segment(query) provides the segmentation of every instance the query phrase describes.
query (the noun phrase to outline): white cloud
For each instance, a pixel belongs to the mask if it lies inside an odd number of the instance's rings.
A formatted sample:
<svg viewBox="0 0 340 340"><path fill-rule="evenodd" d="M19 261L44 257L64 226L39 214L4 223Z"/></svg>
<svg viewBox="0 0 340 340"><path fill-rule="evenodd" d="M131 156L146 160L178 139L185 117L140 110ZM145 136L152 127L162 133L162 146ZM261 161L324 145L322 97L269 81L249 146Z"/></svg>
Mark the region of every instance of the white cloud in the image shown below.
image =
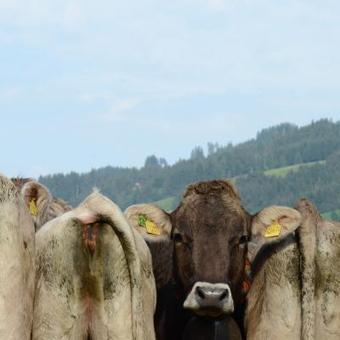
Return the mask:
<svg viewBox="0 0 340 340"><path fill-rule="evenodd" d="M19 121L26 127L30 124L31 143L42 144L35 139L36 117L40 128L49 138L56 126L63 129L69 126L70 140L65 133L65 154L60 159L60 165L70 166L64 159L78 139L80 151L88 141L84 135L96 134L97 143L114 146L118 139L110 143L111 133L115 126L119 126L120 142L126 142L126 148L135 148L137 143L140 157L155 147L160 155L165 147L175 160L181 152L181 143L187 148L207 141L242 140L255 134L255 129L284 120L298 121L298 116L308 117L312 111L314 119L321 112L339 112L338 90L340 84L339 47L340 25L338 20L339 4L333 1L295 0L272 2L265 0L144 0L136 1L100 0L95 2L88 0L0 0L1 42L0 85L0 100L7 106L1 109L15 123L14 117L27 114L29 119ZM156 143L150 138L149 145L132 137L125 139L130 127L137 135L141 128L147 128L152 138L155 133L162 142ZM33 161L22 156L23 167ZM78 131L80 138L73 138L74 131ZM100 161L105 165L107 152ZM176 139L167 145L164 140ZM46 148L54 142L48 139ZM80 158L71 164L80 164ZM18 139L18 145L25 143ZM191 131L190 139L186 131Z"/></svg>
<svg viewBox="0 0 340 340"><path fill-rule="evenodd" d="M116 101L106 113L100 115L104 121L111 122L127 122L133 119L136 114L131 110L135 108L141 103L141 100L137 98L127 98L129 99L120 100Z"/></svg>

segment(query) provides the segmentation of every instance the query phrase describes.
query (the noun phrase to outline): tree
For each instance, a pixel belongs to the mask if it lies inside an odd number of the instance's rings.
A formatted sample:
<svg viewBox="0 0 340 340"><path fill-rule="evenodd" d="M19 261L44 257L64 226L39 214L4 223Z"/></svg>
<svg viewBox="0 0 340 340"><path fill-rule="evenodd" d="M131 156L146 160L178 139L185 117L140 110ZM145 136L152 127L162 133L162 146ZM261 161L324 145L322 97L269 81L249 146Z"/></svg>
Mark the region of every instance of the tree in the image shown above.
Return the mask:
<svg viewBox="0 0 340 340"><path fill-rule="evenodd" d="M191 152L191 154L190 159L193 160L200 160L205 158L203 148L199 146L196 146Z"/></svg>
<svg viewBox="0 0 340 340"><path fill-rule="evenodd" d="M144 167L147 168L152 167L156 167L160 166L159 162L156 156L154 155L150 155L152 156L148 156L145 161Z"/></svg>

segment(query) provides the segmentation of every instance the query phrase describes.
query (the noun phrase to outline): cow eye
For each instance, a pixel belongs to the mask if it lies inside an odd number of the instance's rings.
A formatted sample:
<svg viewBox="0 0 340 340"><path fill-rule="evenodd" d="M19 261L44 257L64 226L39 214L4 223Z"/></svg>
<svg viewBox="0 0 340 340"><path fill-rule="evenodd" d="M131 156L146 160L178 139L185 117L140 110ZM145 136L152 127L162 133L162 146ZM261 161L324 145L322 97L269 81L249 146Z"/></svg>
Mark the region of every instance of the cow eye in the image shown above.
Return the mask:
<svg viewBox="0 0 340 340"><path fill-rule="evenodd" d="M248 242L249 239L247 235L243 235L240 237L239 244L242 245L243 245Z"/></svg>
<svg viewBox="0 0 340 340"><path fill-rule="evenodd" d="M183 242L183 238L181 234L177 232L175 232L173 236L173 239L175 243L181 243Z"/></svg>

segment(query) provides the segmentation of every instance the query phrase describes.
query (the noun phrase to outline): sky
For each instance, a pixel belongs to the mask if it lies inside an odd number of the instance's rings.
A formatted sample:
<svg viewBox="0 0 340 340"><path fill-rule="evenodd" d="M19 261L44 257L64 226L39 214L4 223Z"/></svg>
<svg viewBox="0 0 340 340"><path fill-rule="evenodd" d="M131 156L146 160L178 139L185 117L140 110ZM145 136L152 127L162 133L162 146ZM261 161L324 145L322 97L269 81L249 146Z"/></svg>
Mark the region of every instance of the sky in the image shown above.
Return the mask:
<svg viewBox="0 0 340 340"><path fill-rule="evenodd" d="M205 147L209 141L222 145L238 143L255 137L259 130L284 122L290 122L300 126L322 118L340 120L340 2L327 0L170 0L96 0L0 0L0 141L1 147L0 172L10 176L36 177L47 174L72 171L85 172L104 166L142 166L148 154L163 157L171 164L182 158L188 158L192 149L199 145Z"/></svg>

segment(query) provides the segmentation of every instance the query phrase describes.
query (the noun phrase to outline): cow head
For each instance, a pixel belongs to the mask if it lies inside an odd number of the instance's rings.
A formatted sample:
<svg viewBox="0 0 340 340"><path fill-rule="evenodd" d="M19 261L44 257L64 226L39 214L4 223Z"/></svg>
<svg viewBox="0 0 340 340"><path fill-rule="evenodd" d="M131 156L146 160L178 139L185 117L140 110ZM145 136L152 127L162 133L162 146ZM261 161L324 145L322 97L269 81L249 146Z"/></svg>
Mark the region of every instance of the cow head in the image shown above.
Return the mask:
<svg viewBox="0 0 340 340"><path fill-rule="evenodd" d="M192 311L198 315L214 317L232 313L235 306L243 300L242 285L245 275L244 270L248 253L248 243L252 259L259 250L266 244L278 241L294 230L300 224L300 215L296 210L282 207L268 207L253 217L243 208L238 193L229 181L215 180L191 185L187 189L180 204L176 210L169 214L154 206L148 205L133 206L127 209L126 216L131 223L138 228L146 240L153 254L155 272L159 271L157 257L163 256L160 246L171 247L172 268L168 268L181 289L184 308ZM142 216L154 226L154 230L145 227L136 221Z"/></svg>

